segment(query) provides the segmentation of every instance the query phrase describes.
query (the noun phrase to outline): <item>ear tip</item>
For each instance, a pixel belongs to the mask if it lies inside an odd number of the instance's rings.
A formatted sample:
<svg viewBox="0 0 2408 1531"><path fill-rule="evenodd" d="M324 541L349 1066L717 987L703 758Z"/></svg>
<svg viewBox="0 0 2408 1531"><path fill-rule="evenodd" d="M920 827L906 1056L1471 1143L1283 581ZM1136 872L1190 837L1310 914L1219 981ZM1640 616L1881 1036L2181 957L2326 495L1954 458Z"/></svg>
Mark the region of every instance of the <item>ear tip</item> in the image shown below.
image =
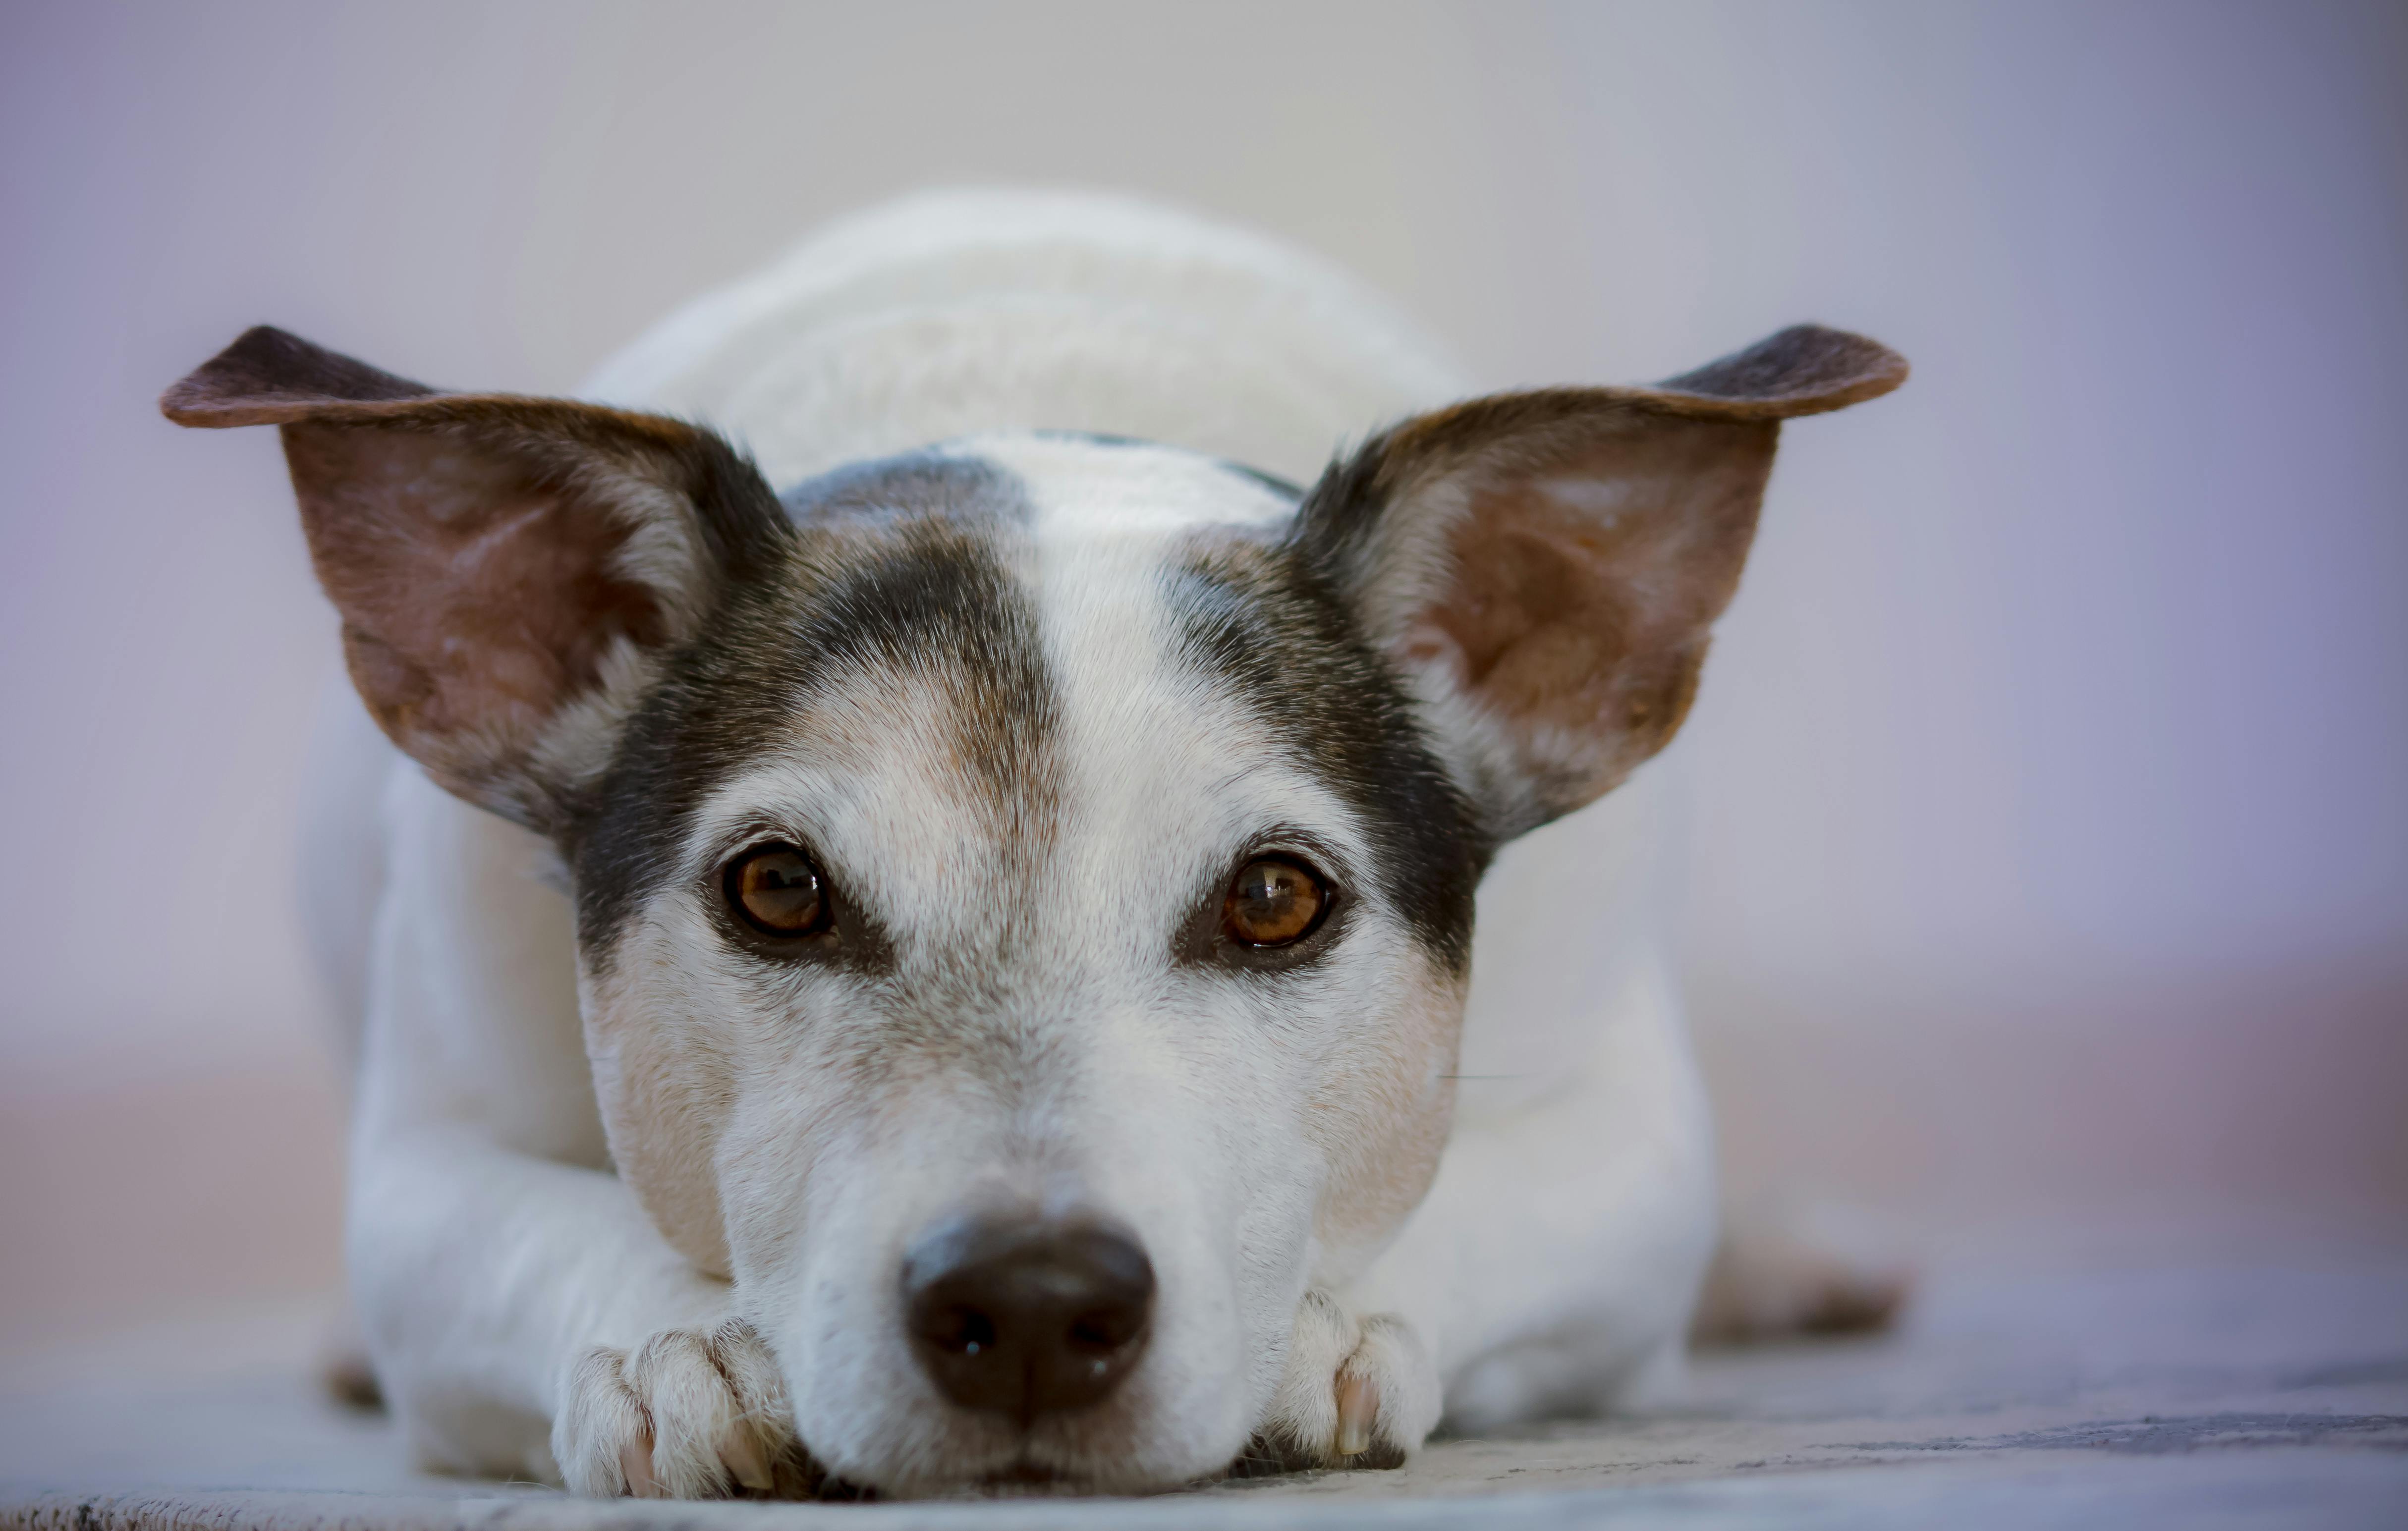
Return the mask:
<svg viewBox="0 0 2408 1531"><path fill-rule="evenodd" d="M1714 412L1770 420L1831 411L1888 393L1905 381L1910 369L1905 358L1889 348L1862 335L1813 323L1792 325L1743 350L1658 385L1665 394L1714 402Z"/></svg>
<svg viewBox="0 0 2408 1531"><path fill-rule="evenodd" d="M273 379L294 372L319 348L271 324L254 324L161 394L158 407L167 419L180 425L206 428L252 423L259 395L275 391Z"/></svg>
<svg viewBox="0 0 2408 1531"><path fill-rule="evenodd" d="M1907 379L1912 368L1904 356L1885 344L1857 333L1813 323L1793 326L1772 338L1776 341L1794 336L1797 349L1821 358L1820 370L1833 377L1847 376L1856 379L1848 386L1847 403L1860 402L1893 391Z"/></svg>
<svg viewBox="0 0 2408 1531"><path fill-rule="evenodd" d="M273 325L256 324L164 392L158 403L164 416L179 425L207 428L280 422L329 404L380 401L426 395L434 391L333 351Z"/></svg>

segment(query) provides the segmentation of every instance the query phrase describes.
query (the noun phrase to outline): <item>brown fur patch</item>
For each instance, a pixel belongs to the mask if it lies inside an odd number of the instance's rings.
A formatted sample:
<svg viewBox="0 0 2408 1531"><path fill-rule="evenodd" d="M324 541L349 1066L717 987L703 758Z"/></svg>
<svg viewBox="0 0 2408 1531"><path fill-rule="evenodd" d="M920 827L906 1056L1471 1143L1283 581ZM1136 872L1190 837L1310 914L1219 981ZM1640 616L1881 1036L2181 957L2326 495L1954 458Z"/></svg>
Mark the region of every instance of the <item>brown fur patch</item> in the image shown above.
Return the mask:
<svg viewBox="0 0 2408 1531"><path fill-rule="evenodd" d="M1404 1221L1428 1192L1452 1128L1455 1095L1455 1070L1459 1046L1467 975L1447 971L1435 962L1405 978L1386 1007L1386 1028L1371 1044L1333 1060L1309 1102L1308 1130L1330 1169L1315 1210L1315 1231L1326 1250L1348 1261L1376 1247Z"/></svg>

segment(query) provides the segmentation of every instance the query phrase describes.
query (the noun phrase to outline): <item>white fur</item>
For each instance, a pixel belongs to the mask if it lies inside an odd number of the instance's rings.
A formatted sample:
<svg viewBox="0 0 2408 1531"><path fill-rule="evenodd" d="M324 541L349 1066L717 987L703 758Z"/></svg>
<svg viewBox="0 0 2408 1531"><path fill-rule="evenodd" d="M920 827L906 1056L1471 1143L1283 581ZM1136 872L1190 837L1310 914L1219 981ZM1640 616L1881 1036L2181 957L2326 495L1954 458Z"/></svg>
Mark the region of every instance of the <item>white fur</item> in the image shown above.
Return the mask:
<svg viewBox="0 0 2408 1531"><path fill-rule="evenodd" d="M1105 1205L1141 1232L1166 1281L1161 1330L1109 1438L1065 1428L1044 1450L1097 1483L1140 1487L1202 1471L1267 1423L1328 1453L1333 1381L1350 1364L1377 1386L1380 1438L1412 1450L1445 1407L1470 1424L1610 1402L1671 1378L1713 1224L1707 1114L1657 924L1661 768L1508 849L1483 888L1455 1131L1428 1196L1383 1249L1310 1229L1312 1146L1274 1135L1240 1142L1215 1124L1260 1102L1164 1088L1176 1080L1275 1094L1284 1065L1226 995L1181 1013L1233 1017L1168 1047L1140 1019L1164 1000L1115 988L1111 953L1130 905L1191 880L1265 818L1304 823L1343 856L1367 854L1347 811L1301 773L1242 749L1243 717L1114 680L1165 638L1140 578L1182 524L1233 504L1227 478L1202 494L1197 461L1170 451L1111 453L1125 482L1094 479L1095 456L1021 437L978 443L1038 487L1033 579L1081 822L1115 830L1064 848L1055 923L1022 934L1079 977L1078 1052L1039 1154L1025 1152L943 1076L902 1104L912 1153L878 1185L813 1185L810 1229L781 1232L808 1175L735 1174L725 1249L676 1248L612 1169L589 1066L568 903L537 837L442 794L356 719L322 754L312 860L382 879L368 951L348 1247L357 1299L377 1366L419 1452L444 1467L560 1477L608 1492L635 1421L669 1409L656 1457L669 1487L708 1485L708 1440L746 1407L704 1388L691 1357L750 1324L775 1352L802 1437L824 1459L907 1492L1005 1456L1006 1444L913 1407L925 1391L895 1334L882 1267L911 1229L967 1196L1062 1194ZM1339 275L1270 244L1157 209L1088 197L982 193L919 199L838 226L761 276L677 314L593 379L595 397L702 419L745 440L777 483L846 461L988 431L1052 426L1158 439L1309 479L1345 437L1469 391L1424 338ZM701 868L745 823L781 815L903 928L978 943L976 869L946 857L986 832L939 821L947 794L894 765L850 770L846 753L915 725L909 687L868 687L814 752L781 750L704 808L687 851ZM734 1049L760 1003L680 930L692 909L666 896L642 910L613 992L585 1003L675 1009ZM773 1144L776 1113L843 1112L800 1050L782 1077L747 1080L750 1142ZM1402 935L1372 929L1365 952L1324 977L1333 1012L1367 1017L1413 999L1374 992ZM361 938L340 917L322 920L321 945L338 969ZM1280 1227L1302 1230L1310 1247L1255 1247ZM1234 1374L1210 1359L1235 1347L1256 1362ZM962 1165L993 1163L991 1182L964 1185ZM597 1066L617 1067L609 1034L595 1034Z"/></svg>

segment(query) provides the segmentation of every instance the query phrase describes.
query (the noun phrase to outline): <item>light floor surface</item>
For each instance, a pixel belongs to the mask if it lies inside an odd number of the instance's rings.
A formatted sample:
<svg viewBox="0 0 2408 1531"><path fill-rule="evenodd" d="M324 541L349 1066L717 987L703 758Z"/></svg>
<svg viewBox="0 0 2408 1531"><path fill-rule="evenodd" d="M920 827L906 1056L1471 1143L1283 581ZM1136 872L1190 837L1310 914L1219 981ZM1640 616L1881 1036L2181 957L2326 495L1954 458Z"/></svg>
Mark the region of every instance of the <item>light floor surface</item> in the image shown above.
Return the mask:
<svg viewBox="0 0 2408 1531"><path fill-rule="evenodd" d="M985 1499L874 1505L591 1503L544 1489L434 1478L410 1470L387 1423L324 1404L308 1378L302 1319L178 1326L19 1366L0 1385L0 1524L62 1531L258 1527L285 1531L444 1531L448 1528L753 1531L753 1527L1141 1528L1962 1526L2408 1527L2408 1251L2395 1245L2303 1252L2273 1245L2250 1261L2005 1275L1957 1270L1932 1279L1902 1329L1880 1339L1757 1348L1702 1356L1691 1395L1680 1408L1638 1418L1561 1424L1488 1438L1440 1440L1401 1471L1312 1474L1131 1499Z"/></svg>

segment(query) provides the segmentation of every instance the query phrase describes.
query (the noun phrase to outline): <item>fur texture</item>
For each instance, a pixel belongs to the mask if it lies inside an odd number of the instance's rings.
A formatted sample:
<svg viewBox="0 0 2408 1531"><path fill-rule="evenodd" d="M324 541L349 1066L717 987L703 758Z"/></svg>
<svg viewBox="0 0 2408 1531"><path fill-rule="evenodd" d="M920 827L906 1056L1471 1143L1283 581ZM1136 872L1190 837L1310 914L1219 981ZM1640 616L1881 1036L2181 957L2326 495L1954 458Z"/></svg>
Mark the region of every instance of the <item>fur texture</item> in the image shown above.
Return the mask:
<svg viewBox="0 0 2408 1531"><path fill-rule="evenodd" d="M1713 1232L1706 1117L1651 914L1651 795L1643 781L1536 836L1623 781L1676 730L1751 537L1779 422L1885 392L1904 367L1870 341L1805 327L1656 389L1566 389L1430 408L1464 391L1428 344L1336 274L1259 239L1106 199L984 194L908 203L825 233L772 271L674 317L594 380L595 404L437 393L268 330L251 333L163 401L186 424L279 424L320 578L343 617L351 675L379 729L329 751L316 851L379 880L372 934L330 930L333 957L366 947L350 1246L357 1302L385 1392L432 1464L558 1477L585 1494L919 1493L1034 1476L1096 1490L1161 1487L1240 1465L1395 1465L1448 1412L1470 1425L1606 1404L1671 1378ZM1140 1244L1159 1280L1144 1359L1100 1404L1024 1419L955 1405L914 1365L896 1273L924 1230L968 1215L1107 1220ZM1312 869L1328 913L1290 946L1246 946L1217 915L1238 868L1268 854ZM722 870L760 846L801 847L825 882L825 923L793 938L748 923ZM1458 1111L1459 1076L1518 1076Z"/></svg>

